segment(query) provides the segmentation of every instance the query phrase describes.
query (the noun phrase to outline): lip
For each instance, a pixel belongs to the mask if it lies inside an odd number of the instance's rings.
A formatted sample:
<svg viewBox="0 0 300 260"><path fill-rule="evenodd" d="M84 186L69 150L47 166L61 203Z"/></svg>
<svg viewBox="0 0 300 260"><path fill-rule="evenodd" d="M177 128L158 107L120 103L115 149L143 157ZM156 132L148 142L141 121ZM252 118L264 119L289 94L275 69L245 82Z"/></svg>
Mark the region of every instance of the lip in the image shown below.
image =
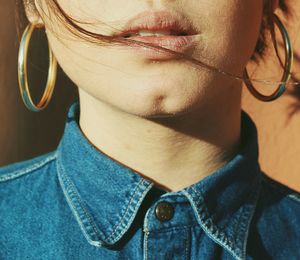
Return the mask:
<svg viewBox="0 0 300 260"><path fill-rule="evenodd" d="M147 11L139 14L128 21L120 33L113 34L116 36L125 39L125 36L130 33L134 34L142 30L150 30L154 31L169 30L179 34L184 33L187 35L177 35L155 36L133 36L126 39L134 40L130 45L124 44L126 48L128 48L136 54L140 54L149 59L163 60L173 58L175 54L165 51L142 46L137 43L133 43L136 41L147 43L181 53L190 53L194 50L197 37L197 32L192 25L192 23L184 16L177 13L172 13L168 11Z"/></svg>
<svg viewBox="0 0 300 260"><path fill-rule="evenodd" d="M140 36L135 37L131 37L132 40L141 42L150 43L153 45L162 47L173 51L179 53L191 54L194 50L196 45L196 39L195 35L191 35L187 36L164 36L160 37L156 36L138 37ZM137 43L133 43L129 46L125 45L125 48L132 52L133 54L137 55L137 54L141 55L145 58L155 60L164 60L171 59L177 56L173 53L158 49L153 49L150 47L143 47Z"/></svg>
<svg viewBox="0 0 300 260"><path fill-rule="evenodd" d="M135 33L141 30L169 30L177 32L183 32L188 35L192 35L197 33L191 22L184 16L180 14L167 11L147 11L140 13L128 21L124 27L119 33L115 33L114 36L118 36L122 37L130 33Z"/></svg>

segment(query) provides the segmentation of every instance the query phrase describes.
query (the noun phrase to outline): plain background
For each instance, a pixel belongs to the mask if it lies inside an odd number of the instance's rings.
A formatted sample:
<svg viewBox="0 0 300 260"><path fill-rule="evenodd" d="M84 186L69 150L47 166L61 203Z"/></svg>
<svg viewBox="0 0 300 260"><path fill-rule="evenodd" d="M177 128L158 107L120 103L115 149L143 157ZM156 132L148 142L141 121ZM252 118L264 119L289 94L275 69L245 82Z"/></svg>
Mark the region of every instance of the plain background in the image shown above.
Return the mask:
<svg viewBox="0 0 300 260"><path fill-rule="evenodd" d="M67 110L70 104L77 95L77 89L60 70L52 99L49 105L43 112L35 113L28 111L21 99L17 79L17 64L18 40L16 33L14 15L14 1L0 0L0 123L0 166L27 159L55 149L63 132ZM258 127L260 150L260 162L263 170L271 177L295 190L300 191L300 85L296 87L290 87L283 97L271 103L264 103L253 98L245 87L243 94L243 109L250 114ZM47 74L47 60L45 60L47 49L37 48L44 39L41 33L37 33L33 40L29 54L30 64L30 87L35 101L38 101L42 93ZM289 1L294 17L287 21L283 20L287 25L295 51L294 77L300 81L300 2L296 0ZM255 78L279 80L282 71L274 55L273 49L271 47L267 58L257 66L249 69L250 72L255 71ZM267 86L268 91L273 90L277 86ZM279 33L278 41L282 43ZM256 84L255 87L263 87Z"/></svg>

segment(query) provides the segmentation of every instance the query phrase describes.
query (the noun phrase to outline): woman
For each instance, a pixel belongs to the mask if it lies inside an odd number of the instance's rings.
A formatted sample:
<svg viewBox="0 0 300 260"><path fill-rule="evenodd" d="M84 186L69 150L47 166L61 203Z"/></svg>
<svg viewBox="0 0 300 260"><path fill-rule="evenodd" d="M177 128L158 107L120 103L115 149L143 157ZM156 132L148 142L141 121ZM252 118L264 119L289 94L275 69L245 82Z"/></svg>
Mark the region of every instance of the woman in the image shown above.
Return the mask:
<svg viewBox="0 0 300 260"><path fill-rule="evenodd" d="M45 28L51 50L49 76L44 98L37 106L32 103L26 84L26 56L30 31L26 31L20 45L19 80L22 97L27 107L33 111L41 111L49 102L55 81L56 59L64 71L78 87L80 97L70 106L64 133L56 150L28 160L2 167L0 173L1 215L1 259L300 259L300 195L266 176L259 168L256 128L252 120L241 108L242 77L252 94L264 101L270 101L279 97L285 89L291 70L292 52L287 32L275 14L279 9L286 10L284 1L268 0L157 1L117 0L62 1L26 0L24 4L27 17L33 28ZM265 96L255 91L246 71L246 64L263 54L264 34L269 28L273 33L275 25L279 27L286 44L285 72L279 87L271 96Z"/></svg>

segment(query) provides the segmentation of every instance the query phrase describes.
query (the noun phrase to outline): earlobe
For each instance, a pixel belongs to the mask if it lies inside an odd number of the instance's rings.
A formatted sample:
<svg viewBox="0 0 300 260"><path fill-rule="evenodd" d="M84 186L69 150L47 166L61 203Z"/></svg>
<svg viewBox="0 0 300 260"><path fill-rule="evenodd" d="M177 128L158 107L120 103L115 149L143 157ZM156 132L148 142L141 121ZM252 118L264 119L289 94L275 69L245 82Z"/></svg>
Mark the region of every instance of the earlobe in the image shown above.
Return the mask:
<svg viewBox="0 0 300 260"><path fill-rule="evenodd" d="M44 25L44 23L39 12L37 8L36 1L34 0L23 0L24 7L27 18L30 23L34 23L38 25L40 26L38 27L43 27Z"/></svg>

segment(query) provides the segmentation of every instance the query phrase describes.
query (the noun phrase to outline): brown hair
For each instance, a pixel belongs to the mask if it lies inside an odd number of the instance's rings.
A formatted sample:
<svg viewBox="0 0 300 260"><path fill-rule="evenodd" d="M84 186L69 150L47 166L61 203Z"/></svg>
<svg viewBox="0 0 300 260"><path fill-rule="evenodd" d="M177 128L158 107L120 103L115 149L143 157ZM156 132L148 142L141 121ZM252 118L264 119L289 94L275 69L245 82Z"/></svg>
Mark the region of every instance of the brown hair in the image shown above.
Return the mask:
<svg viewBox="0 0 300 260"><path fill-rule="evenodd" d="M47 4L56 16L55 18L59 21L74 35L89 42L97 44L125 44L129 46L133 44L138 44L143 46L170 52L197 65L216 72L238 79L244 80L243 78L224 71L204 63L203 62L187 56L186 55L169 50L162 47L125 38L120 38L93 33L81 27L79 24L91 24L88 22L79 21L67 14L62 8L56 0L49 0ZM263 17L260 30L260 34L256 46L255 51L250 59L256 62L259 58L263 58L267 43L266 45L267 31L271 34L273 43L277 53L277 46L275 38L275 34L274 23L272 17L272 8L274 0L264 0ZM24 23L25 19L23 0L16 0L17 7L16 18L18 34L20 38L20 28ZM288 7L285 0L279 0L279 7L284 14L288 15L289 13ZM278 52L277 54L279 59Z"/></svg>

